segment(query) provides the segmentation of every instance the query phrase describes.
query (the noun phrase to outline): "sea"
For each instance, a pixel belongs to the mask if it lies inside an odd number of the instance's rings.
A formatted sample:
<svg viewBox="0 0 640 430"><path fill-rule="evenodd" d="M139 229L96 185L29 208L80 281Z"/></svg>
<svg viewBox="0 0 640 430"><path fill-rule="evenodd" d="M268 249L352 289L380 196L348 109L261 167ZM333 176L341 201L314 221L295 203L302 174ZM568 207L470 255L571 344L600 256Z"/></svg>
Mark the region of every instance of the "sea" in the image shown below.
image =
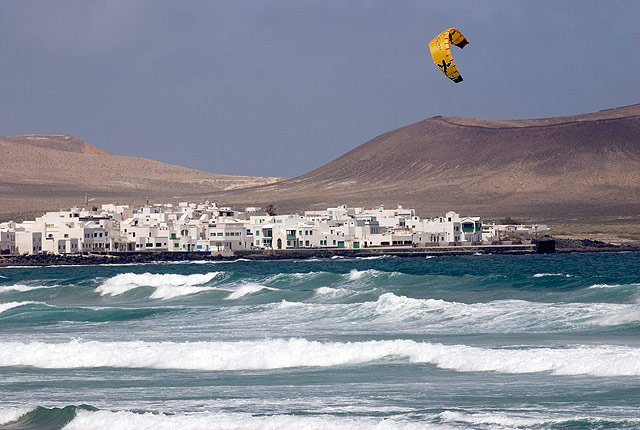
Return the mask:
<svg viewBox="0 0 640 430"><path fill-rule="evenodd" d="M400 258L391 256L277 261L205 261L147 264L0 268L0 429L308 429L640 429L640 252L624 253L579 253L540 255L478 255Z"/></svg>

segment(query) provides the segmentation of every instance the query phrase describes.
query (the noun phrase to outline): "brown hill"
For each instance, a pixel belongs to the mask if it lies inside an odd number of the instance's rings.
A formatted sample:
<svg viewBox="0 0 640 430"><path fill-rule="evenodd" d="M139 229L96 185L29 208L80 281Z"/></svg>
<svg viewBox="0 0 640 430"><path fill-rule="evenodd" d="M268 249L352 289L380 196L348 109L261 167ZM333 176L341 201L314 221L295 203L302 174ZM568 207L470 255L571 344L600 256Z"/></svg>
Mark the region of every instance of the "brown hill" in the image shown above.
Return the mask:
<svg viewBox="0 0 640 430"><path fill-rule="evenodd" d="M307 207L319 208L344 202L351 205L398 204L417 208L423 215L440 213L448 209L489 217L513 216L554 221L571 219L595 222L602 217L638 217L640 213L640 104L591 114L547 119L494 121L460 118L435 117L380 135L333 161L302 176L249 190L218 194L217 199L233 202L273 203L284 209Z"/></svg>
<svg viewBox="0 0 640 430"><path fill-rule="evenodd" d="M89 154L110 155L110 153L87 143L73 136L63 135L39 134L41 135L30 135L6 137L0 137L0 142L12 143L22 147L31 146L35 147L52 149L69 152Z"/></svg>
<svg viewBox="0 0 640 430"><path fill-rule="evenodd" d="M29 218L40 214L44 211L83 205L87 193L92 205L106 202L141 203L148 198L155 202L199 199L207 193L275 182L278 178L268 178L215 174L177 166L142 158L113 155L72 136L50 135L27 135L29 136L0 137L0 220Z"/></svg>

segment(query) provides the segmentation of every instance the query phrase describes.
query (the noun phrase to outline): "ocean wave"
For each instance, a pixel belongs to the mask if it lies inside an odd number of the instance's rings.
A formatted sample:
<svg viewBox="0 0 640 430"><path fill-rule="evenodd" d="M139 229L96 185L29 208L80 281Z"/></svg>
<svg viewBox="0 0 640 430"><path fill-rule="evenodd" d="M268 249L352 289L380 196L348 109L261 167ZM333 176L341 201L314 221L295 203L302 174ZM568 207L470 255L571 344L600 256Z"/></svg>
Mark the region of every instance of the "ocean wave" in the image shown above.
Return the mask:
<svg viewBox="0 0 640 430"><path fill-rule="evenodd" d="M45 304L43 303L36 302L30 301L27 301L23 302L16 302L0 303L0 313L2 313L9 310L14 308L32 304Z"/></svg>
<svg viewBox="0 0 640 430"><path fill-rule="evenodd" d="M506 429L549 426L566 428L636 428L637 424L640 423L640 419L633 417L625 417L615 418L599 416L587 416L555 414L551 416L545 413L537 412L524 412L520 413L512 412L508 413L496 412L485 412L469 413L457 411L445 411L439 414L441 422L479 426L491 426L491 428ZM602 427L598 424L604 424Z"/></svg>
<svg viewBox="0 0 640 430"><path fill-rule="evenodd" d="M307 430L376 430L410 430L451 429L448 425L406 421L398 418L347 417L327 416L273 415L265 416L237 413L209 413L175 414L137 413L126 411L93 411L79 410L75 418L63 430L108 429L152 429L162 430L166 429L201 430L207 429L246 430L296 429L303 428Z"/></svg>
<svg viewBox="0 0 640 430"><path fill-rule="evenodd" d="M533 275L534 278L547 277L569 277L573 276L569 274L557 273L537 273Z"/></svg>
<svg viewBox="0 0 640 430"><path fill-rule="evenodd" d="M122 308L118 307L62 307L51 305L41 302L13 302L8 309L2 309L4 304L0 304L0 314L9 310L21 308L17 311L0 315L0 321L3 325L8 324L16 324L30 326L56 324L63 322L108 322L112 323L118 321L139 320L163 313L172 312L176 309L161 307Z"/></svg>
<svg viewBox="0 0 640 430"><path fill-rule="evenodd" d="M418 299L399 296L392 293L384 293L374 302L366 302L361 305L364 312L397 320L417 320L439 325L438 329L458 327L473 331L492 331L499 330L500 332L548 330L587 328L595 326L609 326L633 323L640 323L640 304L588 303L553 303L531 302L523 300L501 300L483 303L473 303L469 304L435 299Z"/></svg>
<svg viewBox="0 0 640 430"><path fill-rule="evenodd" d="M324 286L315 289L314 292L313 299L321 302L334 301L349 301L355 297L379 294L379 290L375 288L366 290L355 290L351 288L337 287L330 287Z"/></svg>
<svg viewBox="0 0 640 430"><path fill-rule="evenodd" d="M323 286L316 289L314 293L315 297L323 297L333 299L346 296L353 294L352 290L344 288L336 288Z"/></svg>
<svg viewBox="0 0 640 430"><path fill-rule="evenodd" d="M59 287L59 285L36 285L16 284L11 285L4 285L0 286L0 293L3 293L12 291L23 292L42 289L53 288Z"/></svg>
<svg viewBox="0 0 640 430"><path fill-rule="evenodd" d="M237 299L243 297L247 295L253 294L262 290L266 290L277 291L277 288L268 287L263 285L251 283L246 283L240 285L233 290L230 295L225 298L229 300Z"/></svg>
<svg viewBox="0 0 640 430"><path fill-rule="evenodd" d="M382 255L378 256L374 256L360 257L356 257L356 260L376 260L390 258L395 258L394 256L388 255Z"/></svg>
<svg viewBox="0 0 640 430"><path fill-rule="evenodd" d="M94 290L102 295L121 295L133 289L148 286L156 288L150 297L151 299L168 299L214 289L213 287L205 287L199 286L209 282L215 278L222 276L225 272L212 272L204 274L181 275L179 274L154 274L148 273L140 274L130 273L120 274L108 279Z"/></svg>
<svg viewBox="0 0 640 430"><path fill-rule="evenodd" d="M617 288L633 286L639 284L595 284L588 287L590 289L613 289Z"/></svg>
<svg viewBox="0 0 640 430"><path fill-rule="evenodd" d="M20 407L22 408L12 407L0 407L0 425L16 421L30 411L33 408L28 408Z"/></svg>
<svg viewBox="0 0 640 430"><path fill-rule="evenodd" d="M381 271L374 269L370 269L362 270L352 269L348 274L342 275L350 281L372 279L380 277L391 277L401 274L398 272L389 272Z"/></svg>
<svg viewBox="0 0 640 430"><path fill-rule="evenodd" d="M270 284L275 283L284 283L288 284L293 283L297 283L309 281L321 276L328 275L328 272L318 272L313 271L309 272L305 272L297 273L299 272L289 273L279 273L274 275L268 276L265 280L264 278L264 283Z"/></svg>
<svg viewBox="0 0 640 430"><path fill-rule="evenodd" d="M303 367L326 367L362 365L382 360L416 363L431 364L439 368L460 372L490 372L514 374L546 372L558 375L587 375L599 377L628 376L640 376L640 348L621 346L570 346L563 348L538 347L522 348L482 348L463 345L449 345L417 342L412 340L389 340L339 343L311 341L299 338L253 341L225 342L121 342L73 341L66 343L34 343L0 342L0 367L31 366L41 368L99 368L103 367L201 370L206 371L261 370Z"/></svg>

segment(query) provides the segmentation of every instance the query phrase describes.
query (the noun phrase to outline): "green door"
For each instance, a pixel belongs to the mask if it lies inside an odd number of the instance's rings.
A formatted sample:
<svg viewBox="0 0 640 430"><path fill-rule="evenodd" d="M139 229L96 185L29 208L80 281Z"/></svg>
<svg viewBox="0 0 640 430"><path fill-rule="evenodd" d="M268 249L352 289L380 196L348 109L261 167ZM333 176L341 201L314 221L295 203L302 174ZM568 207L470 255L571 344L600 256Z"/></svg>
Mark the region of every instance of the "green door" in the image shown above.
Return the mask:
<svg viewBox="0 0 640 430"><path fill-rule="evenodd" d="M354 249L358 249L360 248L359 243L360 242L353 242L353 247Z"/></svg>
<svg viewBox="0 0 640 430"><path fill-rule="evenodd" d="M346 247L344 245L344 241L338 241L338 248L342 248Z"/></svg>

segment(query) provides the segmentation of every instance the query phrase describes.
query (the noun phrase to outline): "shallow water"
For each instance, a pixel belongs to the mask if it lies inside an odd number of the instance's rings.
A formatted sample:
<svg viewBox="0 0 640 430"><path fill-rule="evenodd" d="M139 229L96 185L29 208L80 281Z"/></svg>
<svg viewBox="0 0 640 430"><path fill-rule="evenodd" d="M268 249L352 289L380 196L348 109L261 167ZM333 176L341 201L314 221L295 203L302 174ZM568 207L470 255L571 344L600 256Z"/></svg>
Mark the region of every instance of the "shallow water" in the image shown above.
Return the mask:
<svg viewBox="0 0 640 430"><path fill-rule="evenodd" d="M399 258L169 263L105 266L0 268L0 428L47 429L177 428L186 429L271 429L276 428L337 429L525 428L542 429L640 428L640 253L601 253L595 254L446 256L431 258Z"/></svg>

